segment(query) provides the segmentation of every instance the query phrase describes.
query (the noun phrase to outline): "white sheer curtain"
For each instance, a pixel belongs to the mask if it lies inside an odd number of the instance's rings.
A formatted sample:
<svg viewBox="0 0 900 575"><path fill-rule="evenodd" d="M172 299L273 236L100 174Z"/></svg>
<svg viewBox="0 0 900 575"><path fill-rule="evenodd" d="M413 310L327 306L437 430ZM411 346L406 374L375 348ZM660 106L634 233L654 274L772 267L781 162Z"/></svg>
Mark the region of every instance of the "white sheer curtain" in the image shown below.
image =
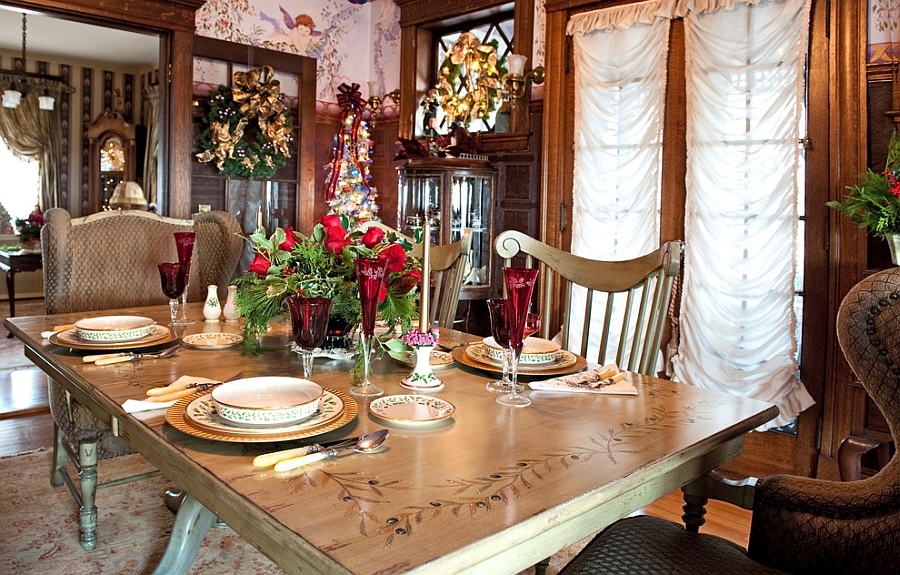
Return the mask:
<svg viewBox="0 0 900 575"><path fill-rule="evenodd" d="M575 59L575 140L573 230L572 252L593 259L624 260L648 253L659 246L659 204L662 136L662 115L665 89L669 20L655 15L660 2L654 2L652 7L641 5L602 10L575 17L569 23L569 33L574 35ZM567 349L578 349L582 331L582 315L572 314ZM584 309L585 290L577 289L571 305L575 309ZM594 306L605 306L605 296L595 296ZM619 334L611 333L610 349L615 349ZM593 358L599 347L599 342L588 349ZM598 323L602 321L602 311L594 314ZM620 319L610 324L620 325Z"/></svg>
<svg viewBox="0 0 900 575"><path fill-rule="evenodd" d="M674 361L675 379L776 403L782 413L769 426L786 425L814 402L797 376L794 299L797 219L797 190L809 1L787 0L735 5L728 10L688 12L685 16L688 103L686 241L689 251L685 269L681 318L682 342Z"/></svg>
<svg viewBox="0 0 900 575"><path fill-rule="evenodd" d="M659 240L657 219L664 78L653 80L653 73L664 68L669 17L684 17L687 38L688 154L685 278L681 316L682 343L675 364L675 379L773 402L782 412L769 426L786 425L813 401L796 375L793 304L799 126L802 110L803 72L808 26L808 0L659 0L578 15L569 22L569 33L575 37L576 109L573 252L601 259L625 259L657 248ZM634 106L623 115L621 85L629 82L646 83ZM645 72L636 68L647 62L654 62ZM666 34L651 32L664 27Z"/></svg>

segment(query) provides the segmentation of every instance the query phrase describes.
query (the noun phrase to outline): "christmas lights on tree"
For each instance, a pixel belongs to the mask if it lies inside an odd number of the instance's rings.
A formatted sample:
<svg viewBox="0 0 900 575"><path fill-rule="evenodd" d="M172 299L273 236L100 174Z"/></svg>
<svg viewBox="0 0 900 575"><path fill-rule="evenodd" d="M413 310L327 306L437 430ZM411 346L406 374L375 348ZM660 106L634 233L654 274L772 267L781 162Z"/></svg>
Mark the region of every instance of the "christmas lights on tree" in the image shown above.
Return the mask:
<svg viewBox="0 0 900 575"><path fill-rule="evenodd" d="M329 168L329 178L326 189L326 198L330 207L330 213L348 216L353 228L361 222L378 219L377 214L379 208L376 202L377 192L375 188L369 185L370 176L369 167L371 163L370 152L372 144L366 123L362 117L366 103L361 97L358 84L343 84L339 87L338 102L341 107L341 127L336 135L333 149L334 155Z"/></svg>

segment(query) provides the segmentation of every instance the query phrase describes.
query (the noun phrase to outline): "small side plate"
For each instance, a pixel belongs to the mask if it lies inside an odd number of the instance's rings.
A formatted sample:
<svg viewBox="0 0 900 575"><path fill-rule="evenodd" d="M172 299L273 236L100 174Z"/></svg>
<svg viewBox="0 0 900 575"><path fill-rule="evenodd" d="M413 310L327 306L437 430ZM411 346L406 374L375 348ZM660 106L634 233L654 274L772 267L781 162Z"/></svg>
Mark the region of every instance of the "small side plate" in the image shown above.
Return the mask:
<svg viewBox="0 0 900 575"><path fill-rule="evenodd" d="M220 349L230 347L241 343L243 339L242 335L227 333L197 333L183 337L183 343L188 346L200 349Z"/></svg>
<svg viewBox="0 0 900 575"><path fill-rule="evenodd" d="M420 395L391 395L378 398L369 404L369 410L372 415L385 420L404 424L421 425L433 424L452 417L455 412L455 406L451 403L440 398Z"/></svg>

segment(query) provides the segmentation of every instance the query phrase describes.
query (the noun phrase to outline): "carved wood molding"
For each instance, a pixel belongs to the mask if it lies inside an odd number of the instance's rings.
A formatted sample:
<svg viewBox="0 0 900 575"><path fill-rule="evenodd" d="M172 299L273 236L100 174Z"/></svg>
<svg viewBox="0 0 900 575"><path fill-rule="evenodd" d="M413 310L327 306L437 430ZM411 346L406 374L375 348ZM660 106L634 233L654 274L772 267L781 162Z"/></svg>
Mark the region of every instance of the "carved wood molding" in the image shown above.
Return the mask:
<svg viewBox="0 0 900 575"><path fill-rule="evenodd" d="M394 0L401 10L400 26L406 26L438 22L442 20L449 20L457 18L461 14L467 14L501 7L509 4L508 0L458 0L454 2L436 2L432 0Z"/></svg>
<svg viewBox="0 0 900 575"><path fill-rule="evenodd" d="M6 0L3 4L36 11L67 16L89 16L93 23L114 22L125 22L147 29L168 29L193 32L195 23L195 11L205 4L205 0L149 0L125 3L118 0Z"/></svg>

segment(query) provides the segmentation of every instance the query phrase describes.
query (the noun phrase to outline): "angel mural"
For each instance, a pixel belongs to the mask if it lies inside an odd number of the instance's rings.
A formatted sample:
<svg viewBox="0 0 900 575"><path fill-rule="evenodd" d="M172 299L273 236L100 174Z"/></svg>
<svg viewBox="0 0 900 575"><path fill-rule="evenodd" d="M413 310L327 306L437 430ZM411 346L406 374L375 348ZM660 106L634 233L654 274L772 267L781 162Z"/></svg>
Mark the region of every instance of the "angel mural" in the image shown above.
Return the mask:
<svg viewBox="0 0 900 575"><path fill-rule="evenodd" d="M322 32L316 31L314 19L307 14L299 14L294 17L283 7L279 6L282 18L281 22L260 11L260 19L272 25L273 33L263 41L267 44L287 46L292 52L307 56L316 57L321 49Z"/></svg>

